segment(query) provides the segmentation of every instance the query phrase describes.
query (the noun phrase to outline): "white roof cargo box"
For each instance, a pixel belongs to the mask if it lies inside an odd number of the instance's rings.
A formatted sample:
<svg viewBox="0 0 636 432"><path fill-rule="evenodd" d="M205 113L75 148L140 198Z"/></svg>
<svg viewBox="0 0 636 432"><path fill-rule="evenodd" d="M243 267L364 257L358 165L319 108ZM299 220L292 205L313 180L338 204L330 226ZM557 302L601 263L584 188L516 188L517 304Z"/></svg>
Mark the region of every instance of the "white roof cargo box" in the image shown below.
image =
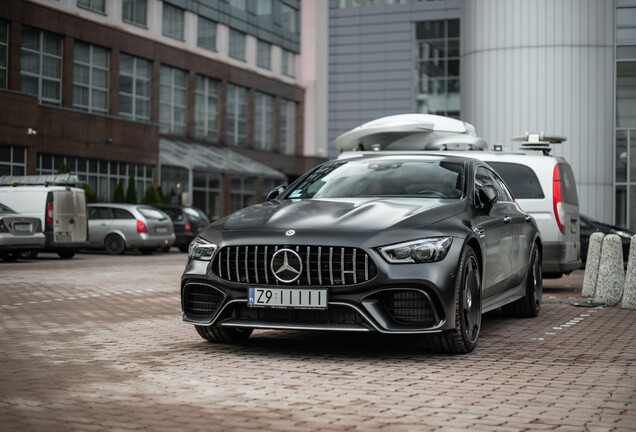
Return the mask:
<svg viewBox="0 0 636 432"><path fill-rule="evenodd" d="M381 118L368 122L349 131L336 138L334 142L337 149L341 151L370 150L390 150L394 149L409 150L487 150L487 144L483 139L476 137L474 125L452 118L427 114L400 114Z"/></svg>

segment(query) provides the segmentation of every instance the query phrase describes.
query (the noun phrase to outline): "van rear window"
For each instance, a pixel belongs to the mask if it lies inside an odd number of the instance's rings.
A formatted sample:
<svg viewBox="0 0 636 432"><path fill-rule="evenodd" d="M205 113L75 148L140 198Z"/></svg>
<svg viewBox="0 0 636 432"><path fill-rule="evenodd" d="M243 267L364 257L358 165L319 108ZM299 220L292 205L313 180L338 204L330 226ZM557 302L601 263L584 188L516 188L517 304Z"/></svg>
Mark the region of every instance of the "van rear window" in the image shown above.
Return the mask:
<svg viewBox="0 0 636 432"><path fill-rule="evenodd" d="M514 163L500 162L486 162L501 176L508 186L513 194L515 199L543 199L545 196L538 179L533 170L524 165Z"/></svg>
<svg viewBox="0 0 636 432"><path fill-rule="evenodd" d="M575 206L579 206L578 200L575 178L572 170L570 166L566 164L560 163L558 165L560 171L563 188L563 201L567 203Z"/></svg>

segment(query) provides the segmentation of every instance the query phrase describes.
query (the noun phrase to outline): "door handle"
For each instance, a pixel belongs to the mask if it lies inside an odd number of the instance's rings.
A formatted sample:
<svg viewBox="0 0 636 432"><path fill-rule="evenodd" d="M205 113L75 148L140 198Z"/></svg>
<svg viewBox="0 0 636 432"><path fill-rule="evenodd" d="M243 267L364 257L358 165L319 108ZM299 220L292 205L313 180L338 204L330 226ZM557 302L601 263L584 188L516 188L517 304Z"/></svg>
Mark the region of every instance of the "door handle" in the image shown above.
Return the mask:
<svg viewBox="0 0 636 432"><path fill-rule="evenodd" d="M511 222L511 217L509 216L505 216L503 220L504 223L507 224Z"/></svg>

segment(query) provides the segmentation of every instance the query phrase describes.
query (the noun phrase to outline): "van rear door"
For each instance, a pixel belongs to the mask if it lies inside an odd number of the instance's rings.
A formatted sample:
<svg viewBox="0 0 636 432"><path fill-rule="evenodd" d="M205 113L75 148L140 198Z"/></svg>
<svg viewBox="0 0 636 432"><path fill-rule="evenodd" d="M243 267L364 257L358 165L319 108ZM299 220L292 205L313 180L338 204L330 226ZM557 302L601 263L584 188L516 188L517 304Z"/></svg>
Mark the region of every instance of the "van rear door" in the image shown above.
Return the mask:
<svg viewBox="0 0 636 432"><path fill-rule="evenodd" d="M53 191L53 221L54 243L69 243L85 240L85 233L79 240L77 237L77 226L79 222L77 218L74 195L70 188L66 189Z"/></svg>
<svg viewBox="0 0 636 432"><path fill-rule="evenodd" d="M554 180L555 184L554 189L555 194L555 212L559 222L559 227L564 235L565 239L566 252L565 257L566 261L571 262L578 261L580 253L580 227L579 206L576 185L574 175L570 166L567 163L559 162L555 168ZM556 196L559 192L561 197ZM556 190L560 187L560 192ZM558 170L558 177L556 171L556 170Z"/></svg>

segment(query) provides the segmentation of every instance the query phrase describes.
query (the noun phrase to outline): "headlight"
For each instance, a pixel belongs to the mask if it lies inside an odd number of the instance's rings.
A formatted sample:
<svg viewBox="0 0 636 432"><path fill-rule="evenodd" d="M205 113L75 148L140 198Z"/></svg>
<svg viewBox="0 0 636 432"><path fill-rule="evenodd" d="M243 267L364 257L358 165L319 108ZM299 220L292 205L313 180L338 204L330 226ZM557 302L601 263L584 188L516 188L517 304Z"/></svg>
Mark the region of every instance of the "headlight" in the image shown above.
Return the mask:
<svg viewBox="0 0 636 432"><path fill-rule="evenodd" d="M207 261L211 260L218 246L207 241L200 237L196 237L190 244L188 250L188 256L190 259Z"/></svg>
<svg viewBox="0 0 636 432"><path fill-rule="evenodd" d="M452 237L439 237L435 238L427 238L409 242L382 247L380 251L383 257L390 263L420 263L441 261L447 254L452 243Z"/></svg>

